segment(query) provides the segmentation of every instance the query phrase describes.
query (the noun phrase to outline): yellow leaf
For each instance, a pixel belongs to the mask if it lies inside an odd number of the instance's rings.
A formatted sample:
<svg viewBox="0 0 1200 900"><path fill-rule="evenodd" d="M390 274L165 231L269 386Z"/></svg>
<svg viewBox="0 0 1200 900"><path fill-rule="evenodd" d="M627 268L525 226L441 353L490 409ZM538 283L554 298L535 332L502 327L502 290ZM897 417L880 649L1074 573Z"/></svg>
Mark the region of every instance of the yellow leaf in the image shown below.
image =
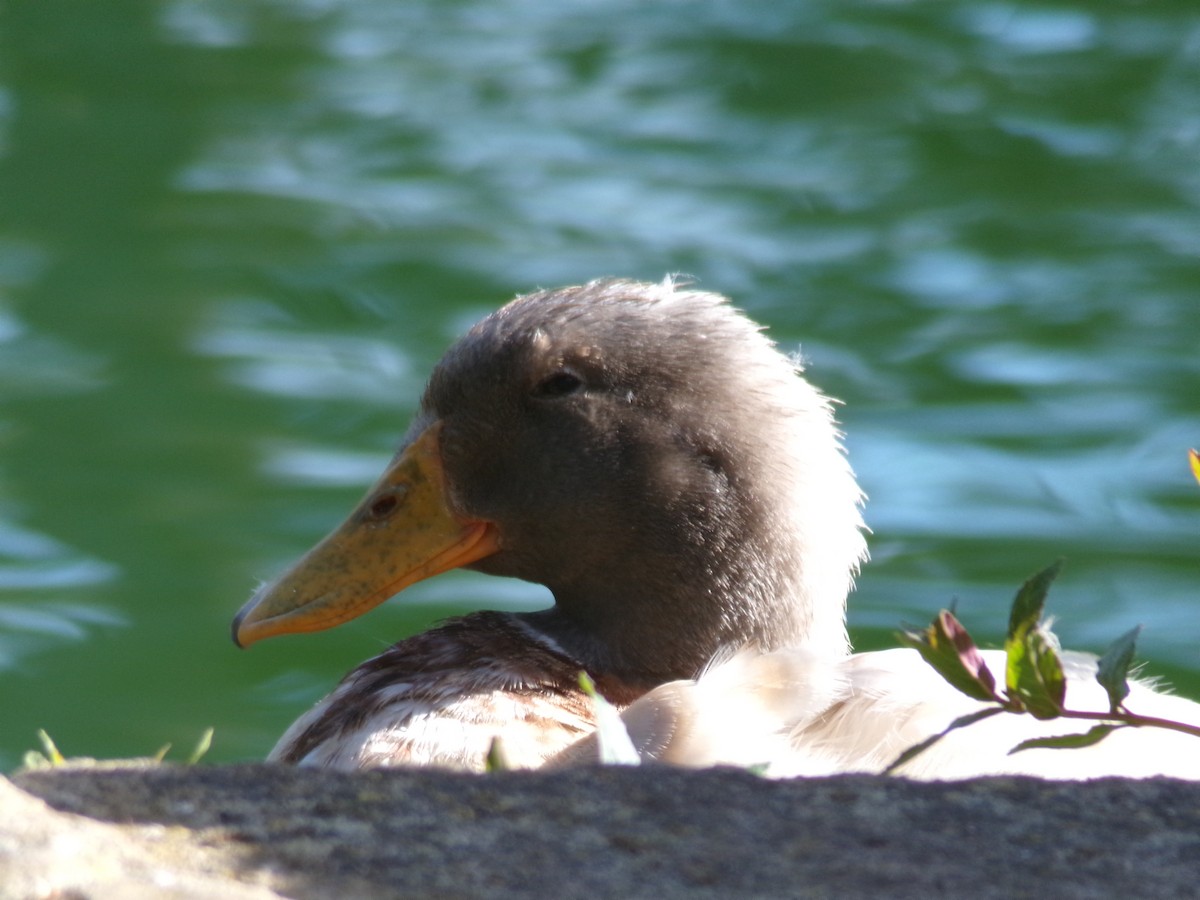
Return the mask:
<svg viewBox="0 0 1200 900"><path fill-rule="evenodd" d="M1195 448L1188 451L1191 470L1197 481L1200 482L1200 453Z"/></svg>

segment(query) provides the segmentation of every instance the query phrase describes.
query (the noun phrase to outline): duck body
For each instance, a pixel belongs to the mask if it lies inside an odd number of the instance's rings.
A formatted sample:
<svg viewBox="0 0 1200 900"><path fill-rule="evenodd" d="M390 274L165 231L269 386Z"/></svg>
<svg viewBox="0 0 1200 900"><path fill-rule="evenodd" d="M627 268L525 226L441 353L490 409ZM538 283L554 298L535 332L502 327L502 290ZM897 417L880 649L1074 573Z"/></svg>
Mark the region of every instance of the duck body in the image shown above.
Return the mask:
<svg viewBox="0 0 1200 900"><path fill-rule="evenodd" d="M346 522L246 604L234 621L234 640L241 646L278 634L327 628L359 615L418 581L459 566L544 584L555 597L551 608L529 613L476 612L407 639L351 671L334 691L287 730L269 758L280 762L345 768L420 764L481 771L495 746L509 765L531 767L596 761L595 706L578 685L581 671L622 714L641 757L686 765L767 763L775 775L881 770L903 750L979 706L945 684L910 650L850 655L844 615L846 598L865 553L859 489L842 451L830 401L802 377L798 363L778 352L757 326L717 295L663 284L603 280L519 297L472 328L436 366L400 451ZM1013 771L1011 761L1055 775L1123 774L1121 759L1097 754L1092 770L1079 762L1096 749L1007 754L1013 729L1042 733L1045 723L1005 714L951 736L903 771L916 777L952 777ZM1138 688L1198 722L1200 706ZM1002 751L984 751L962 735L988 731ZM1200 778L1195 766L1177 765L1171 773Z"/></svg>
<svg viewBox="0 0 1200 900"><path fill-rule="evenodd" d="M959 692L938 675L913 649L891 649L831 659L800 650L783 650L768 654L743 653L697 680L668 683L636 701L622 716L643 758L689 767L728 765L761 769L774 778L884 772L908 749L945 729L956 719L984 710L986 705ZM1019 775L1075 780L1110 776L1200 778L1200 761L1195 736L1154 728L1126 728L1115 731L1098 744L1084 748L1012 750L1025 740L1085 733L1095 721L1039 718L1002 712L953 732L897 769L896 774L917 780L946 780L999 775ZM1063 656L1069 708L1102 714L1110 708L1107 694L1095 679L1096 657L1067 651ZM1200 708L1193 701L1166 693L1145 682L1131 681L1126 706L1142 715L1200 724ZM595 758L594 734L567 749L553 764L581 764ZM1003 672L1006 657L1002 651L980 651L992 672Z"/></svg>

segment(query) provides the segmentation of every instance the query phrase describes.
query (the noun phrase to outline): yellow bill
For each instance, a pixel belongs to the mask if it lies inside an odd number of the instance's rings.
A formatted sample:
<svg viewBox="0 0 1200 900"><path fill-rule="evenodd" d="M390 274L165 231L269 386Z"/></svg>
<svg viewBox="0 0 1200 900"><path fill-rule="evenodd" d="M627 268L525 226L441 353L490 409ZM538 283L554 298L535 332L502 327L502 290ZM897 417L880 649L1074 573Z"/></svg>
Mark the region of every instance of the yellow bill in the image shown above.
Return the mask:
<svg viewBox="0 0 1200 900"><path fill-rule="evenodd" d="M365 613L412 584L487 556L499 550L495 526L487 522L462 520L449 509L444 485L439 444L440 423L433 423L388 468L347 520L277 579L259 590L238 613L233 622L233 640L242 647L274 635L327 629Z"/></svg>

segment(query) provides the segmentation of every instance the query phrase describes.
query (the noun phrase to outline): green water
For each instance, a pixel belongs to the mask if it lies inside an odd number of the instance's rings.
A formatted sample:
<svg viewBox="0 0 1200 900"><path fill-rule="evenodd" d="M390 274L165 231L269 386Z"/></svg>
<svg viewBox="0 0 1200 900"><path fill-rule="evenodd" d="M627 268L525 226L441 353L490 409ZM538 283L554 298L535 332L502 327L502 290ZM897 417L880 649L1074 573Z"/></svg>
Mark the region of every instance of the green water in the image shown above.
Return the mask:
<svg viewBox="0 0 1200 900"><path fill-rule="evenodd" d="M215 726L214 761L260 757L291 719L357 660L455 610L544 603L542 589L453 572L336 631L235 650L227 624L250 590L337 522L392 451L429 367L467 323L519 291L610 274L652 278L679 271L737 299L787 348L803 347L814 380L842 399L851 457L869 494L873 557L851 605L856 641L878 647L899 621L918 622L956 597L966 623L994 640L1018 581L1060 554L1070 563L1051 600L1066 642L1094 650L1139 621L1150 666L1200 696L1200 489L1189 477L1184 452L1200 442L1200 19L1191 3L612 2L245 0L166 2L20 0L0 10L0 769L12 768L44 727L67 753L113 756L191 745L205 726Z"/></svg>

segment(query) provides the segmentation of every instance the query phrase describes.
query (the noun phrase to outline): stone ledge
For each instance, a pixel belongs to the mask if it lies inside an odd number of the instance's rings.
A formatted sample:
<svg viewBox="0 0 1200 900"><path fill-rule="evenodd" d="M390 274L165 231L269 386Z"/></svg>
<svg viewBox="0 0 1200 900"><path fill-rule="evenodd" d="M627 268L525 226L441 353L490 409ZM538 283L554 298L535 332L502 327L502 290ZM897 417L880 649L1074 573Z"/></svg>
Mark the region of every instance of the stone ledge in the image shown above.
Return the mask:
<svg viewBox="0 0 1200 900"><path fill-rule="evenodd" d="M0 898L322 898L654 898L794 897L803 898L972 896L977 898L1135 896L1185 896L1193 892L1200 851L1200 784L1161 779L1063 783L1014 778L924 784L880 777L854 776L776 782L733 770L688 771L658 767L592 769L471 776L429 771L380 771L346 774L257 765L220 767L67 767L21 773L0 788Z"/></svg>

